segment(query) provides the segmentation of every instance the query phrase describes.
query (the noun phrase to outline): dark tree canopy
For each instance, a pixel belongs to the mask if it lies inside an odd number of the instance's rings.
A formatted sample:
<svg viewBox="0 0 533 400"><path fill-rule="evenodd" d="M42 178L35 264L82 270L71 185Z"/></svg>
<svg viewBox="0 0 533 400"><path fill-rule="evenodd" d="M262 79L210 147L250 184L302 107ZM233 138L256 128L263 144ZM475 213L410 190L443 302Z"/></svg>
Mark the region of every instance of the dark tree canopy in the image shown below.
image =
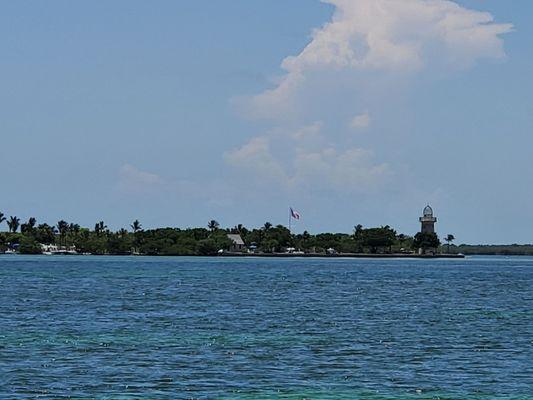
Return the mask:
<svg viewBox="0 0 533 400"><path fill-rule="evenodd" d="M37 224L35 217L20 225L20 219L13 216L8 219L0 212L0 223L7 222L10 232L3 232L0 225L0 253L8 248L17 249L22 253L34 254L42 252L43 247L54 245L66 250L73 249L79 253L122 255L130 254L149 255L215 255L222 251L236 251L266 253L277 253L289 251L298 251L315 254L346 253L390 253L407 252L409 248L418 249L438 248L441 244L436 234L417 234L414 238L404 234L397 235L396 231L389 226L365 228L361 225L356 225L352 234L344 233L321 233L313 234L307 231L295 235L285 226L267 222L261 227L249 228L240 223L230 228L221 228L217 220L210 220L205 228L163 228L143 230L141 223L136 219L129 226L130 230L123 228L111 231L103 221L97 222L92 229L62 220L52 225L45 223ZM243 242L236 246L230 235L239 235ZM454 239L452 234L444 239L450 243Z"/></svg>
<svg viewBox="0 0 533 400"><path fill-rule="evenodd" d="M428 232L424 233L417 233L414 238L413 245L413 249L421 249L425 250L430 249L437 249L441 244L439 239L436 233Z"/></svg>

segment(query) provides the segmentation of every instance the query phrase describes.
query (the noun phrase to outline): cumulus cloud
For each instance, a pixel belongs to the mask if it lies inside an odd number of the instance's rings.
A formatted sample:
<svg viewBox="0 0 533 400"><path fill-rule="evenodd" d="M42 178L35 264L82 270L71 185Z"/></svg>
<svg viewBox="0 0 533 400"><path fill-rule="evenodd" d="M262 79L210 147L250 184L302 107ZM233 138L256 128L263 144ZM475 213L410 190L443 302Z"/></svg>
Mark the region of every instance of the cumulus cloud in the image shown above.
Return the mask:
<svg viewBox="0 0 533 400"><path fill-rule="evenodd" d="M155 174L141 170L130 164L123 164L119 170L119 189L125 192L140 193L149 191L162 186L165 182L161 177Z"/></svg>
<svg viewBox="0 0 533 400"><path fill-rule="evenodd" d="M309 44L296 55L285 58L281 64L284 74L277 80L272 88L248 99L244 111L252 118L266 118L276 122L277 127L268 133L251 139L243 146L225 154L226 162L242 171L252 172L258 179L269 179L290 190L328 190L358 192L369 192L384 186L393 175L396 181L401 180L402 170L394 160L379 161L379 151L390 156L393 152L386 153L387 139L393 134L385 129L401 129L387 118L395 107L394 98L405 99L403 92L422 70L429 74L466 69L483 59L500 59L504 57L502 35L512 30L512 25L496 23L491 14L467 9L450 0L321 0L336 7L331 20L313 32ZM366 129L372 134L363 137L353 136L353 131ZM364 110L354 116L353 110Z"/></svg>
<svg viewBox="0 0 533 400"><path fill-rule="evenodd" d="M287 72L275 87L256 96L251 101L250 112L256 116L275 116L294 104L296 95L302 86L308 85L314 74L326 71L344 71L353 78L358 74L370 72L403 74L415 72L432 65L443 65L449 68L468 68L479 59L499 59L505 56L501 35L511 31L513 25L496 23L491 14L467 9L452 1L445 0L321 0L336 7L331 21L313 32L311 41L298 55L286 57L281 66Z"/></svg>
<svg viewBox="0 0 533 400"><path fill-rule="evenodd" d="M374 190L384 184L393 174L389 166L385 163L375 163L373 152L360 148L353 147L339 150L332 144L328 144L327 137L322 131L322 124L317 122L310 125L301 127L293 132L283 131L273 131L263 136L253 138L243 146L227 153L225 157L226 162L244 172L252 175L254 179L263 183L266 181L277 182L278 187L293 191L313 189L327 190L331 189L343 192L366 192ZM273 153L272 142L282 142L284 148L288 154Z"/></svg>
<svg viewBox="0 0 533 400"><path fill-rule="evenodd" d="M369 126L371 121L369 112L364 112L364 113L357 115L353 117L350 123L350 127L353 129L361 129L368 128Z"/></svg>
<svg viewBox="0 0 533 400"><path fill-rule="evenodd" d="M176 179L169 177L162 177L153 173L141 170L135 166L127 163L119 167L116 187L115 188L118 194L122 196L127 196L130 200L137 197L142 198L148 196L153 200L157 199L180 204L187 201L206 204L209 207L223 207L233 205L235 186L230 182L218 179L204 181L200 181L185 179Z"/></svg>
<svg viewBox="0 0 533 400"><path fill-rule="evenodd" d="M226 153L224 156L226 162L231 165L239 168L250 174L257 176L263 179L268 179L277 180L282 183L286 181L287 177L282 167L272 154L270 150L270 139L264 136L254 138L241 147L232 151Z"/></svg>
<svg viewBox="0 0 533 400"><path fill-rule="evenodd" d="M384 163L376 164L373 159L374 155L371 151L359 148L351 148L344 151L339 151L333 148L327 148L319 152L299 152L294 161L295 172L291 182L298 187L312 188L316 185L322 189L346 192L369 193L386 183L393 174L388 165Z"/></svg>

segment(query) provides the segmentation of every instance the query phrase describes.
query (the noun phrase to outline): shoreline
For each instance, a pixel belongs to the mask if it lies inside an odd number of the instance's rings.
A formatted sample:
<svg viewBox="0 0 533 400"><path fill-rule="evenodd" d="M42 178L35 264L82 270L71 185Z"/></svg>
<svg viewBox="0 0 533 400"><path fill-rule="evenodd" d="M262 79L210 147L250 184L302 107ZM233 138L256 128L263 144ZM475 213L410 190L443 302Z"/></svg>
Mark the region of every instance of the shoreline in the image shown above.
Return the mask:
<svg viewBox="0 0 533 400"><path fill-rule="evenodd" d="M416 259L463 259L467 257L462 254L439 254L431 255L409 254L400 253L382 254L349 253L330 254L316 253L297 254L289 253L265 253L261 254L247 253L226 253L217 255L217 257L245 257L280 258L393 258Z"/></svg>
<svg viewBox="0 0 533 400"><path fill-rule="evenodd" d="M0 256L15 256L24 255L48 257L52 256L59 257L74 257L78 256L95 257L152 257L156 258L160 257L187 258L191 257L208 258L321 258L325 259L340 258L361 258L384 259L463 259L467 256L460 254L442 254L430 255L408 254L399 253L385 254L344 253L337 254L309 253L303 254L281 253L264 253L260 254L248 253L228 253L213 255L145 255L141 254L137 255L127 254L40 254L20 254L0 254Z"/></svg>

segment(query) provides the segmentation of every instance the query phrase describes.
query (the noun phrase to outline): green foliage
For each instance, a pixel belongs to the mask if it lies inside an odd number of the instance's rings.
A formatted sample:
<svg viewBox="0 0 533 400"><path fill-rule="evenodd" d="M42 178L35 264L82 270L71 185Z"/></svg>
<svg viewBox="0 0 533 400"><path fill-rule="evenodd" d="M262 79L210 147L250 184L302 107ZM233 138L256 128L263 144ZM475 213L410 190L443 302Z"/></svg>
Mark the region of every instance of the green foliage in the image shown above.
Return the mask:
<svg viewBox="0 0 533 400"><path fill-rule="evenodd" d="M379 228L372 228L364 230L362 236L362 242L363 246L370 248L372 253L376 253L379 248L384 248L392 246L394 242L396 236L395 232L388 227L383 227Z"/></svg>
<svg viewBox="0 0 533 400"><path fill-rule="evenodd" d="M265 240L261 243L260 250L266 253L272 253L277 251L281 248L280 244L277 240L270 238L269 238Z"/></svg>
<svg viewBox="0 0 533 400"><path fill-rule="evenodd" d="M533 256L533 245L521 245L517 244L505 245L468 245L462 244L458 246L452 244L450 247L449 253L453 254L478 255L494 255L517 256Z"/></svg>
<svg viewBox="0 0 533 400"><path fill-rule="evenodd" d="M139 219L132 222L130 231L123 228L116 231L110 231L103 221L96 223L93 230L60 219L54 227L45 223L37 225L36 218L31 218L20 226L18 217L10 217L7 221L11 232L0 233L0 251L4 251L9 247L18 247L21 253L36 254L41 252L41 244L49 245L54 244L70 250L75 249L80 253L88 253L102 255L123 255L134 254L175 256L180 255L215 255L221 250L229 250L233 242L226 236L230 233L240 235L248 248L253 248L256 252L273 253L285 252L289 247L309 253L324 254L331 248L340 253L378 253L403 252L410 248L418 249L439 248L440 242L435 234L419 234L414 238L402 234L398 235L390 226L364 228L360 225L356 226L353 234L339 233L321 233L313 235L306 231L301 234L294 235L283 225L274 226L267 221L261 228L249 229L240 224L230 229L222 229L216 220L210 220L206 228L190 228L186 229L166 228L143 230ZM448 243L450 252L461 252L469 254L475 251L487 251L486 254L492 254L501 249L490 249L466 248L462 246L450 246L454 239L453 235L448 235L445 239ZM512 255L519 251L533 253L533 246L530 248L511 249L507 252ZM0 223L7 220L0 212Z"/></svg>
<svg viewBox="0 0 533 400"><path fill-rule="evenodd" d="M32 217L33 218L29 218L28 222L25 223L21 225L21 233L26 234L31 234L35 228L36 223L36 219Z"/></svg>
<svg viewBox="0 0 533 400"><path fill-rule="evenodd" d="M280 252L289 247L293 247L294 243L294 239L289 230L285 226L279 225L272 227L271 223L266 223L261 230L254 229L254 230L245 232L242 236L244 242L250 244L255 243L261 251L268 253L276 252Z"/></svg>
<svg viewBox="0 0 533 400"><path fill-rule="evenodd" d="M7 248L7 243L6 234L4 233L0 233L0 254L4 252Z"/></svg>
<svg viewBox="0 0 533 400"><path fill-rule="evenodd" d="M210 235L208 239L213 240L213 241L217 249L217 251L222 249L223 250L229 250L230 246L232 245L232 241L227 237L227 235L226 231L220 230L218 230Z"/></svg>
<svg viewBox="0 0 533 400"><path fill-rule="evenodd" d="M450 234L448 234L444 240L447 242L447 253L450 253L450 246L451 244L455 239L454 235Z"/></svg>
<svg viewBox="0 0 533 400"><path fill-rule="evenodd" d="M198 242L196 247L197 253L198 254L204 256L212 256L217 254L218 249L216 243L213 239L205 239Z"/></svg>
<svg viewBox="0 0 533 400"><path fill-rule="evenodd" d="M215 220L210 220L208 224L208 228L212 231L216 231L219 227L219 223Z"/></svg>
<svg viewBox="0 0 533 400"><path fill-rule="evenodd" d="M379 251L387 251L391 252L393 246L397 241L396 233L389 225L376 228L369 228L365 229L360 225L356 225L354 232L354 237L356 244L356 250L361 252L361 249L368 249L369 252L376 253Z"/></svg>
<svg viewBox="0 0 533 400"><path fill-rule="evenodd" d="M59 234L59 240L60 238L59 244L63 246L66 246L67 244L66 240L66 236L69 230L69 225L66 221L62 220L61 220L57 223L57 227Z"/></svg>
<svg viewBox="0 0 533 400"><path fill-rule="evenodd" d="M100 255L110 254L108 250L108 244L107 237L95 233L88 236L87 241L79 242L81 246L77 246L77 249L83 253L89 253L93 254Z"/></svg>
<svg viewBox="0 0 533 400"><path fill-rule="evenodd" d="M134 233L135 233L142 230L142 226L139 221L139 220L136 219L131 225L131 227Z"/></svg>
<svg viewBox="0 0 533 400"><path fill-rule="evenodd" d="M56 229L48 224L41 224L37 226L39 227L33 229L28 235L32 236L37 242L44 244L51 244L55 243L56 235Z"/></svg>
<svg viewBox="0 0 533 400"><path fill-rule="evenodd" d="M21 241L24 237L24 235L20 233L16 232L15 233L11 232L7 232L2 235L3 236L0 240L4 243L2 247L4 251L9 248L15 248L20 245Z"/></svg>
<svg viewBox="0 0 533 400"><path fill-rule="evenodd" d="M232 234L236 234L245 235L249 232L248 229L241 224L238 224L238 225L231 229L230 228L230 233Z"/></svg>
<svg viewBox="0 0 533 400"><path fill-rule="evenodd" d="M131 250L133 245L133 237L127 233L121 232L120 233L110 234L107 239L107 253L117 255L126 255L131 254Z"/></svg>
<svg viewBox="0 0 533 400"><path fill-rule="evenodd" d="M94 232L99 236L106 232L107 227L103 221L101 221L95 224Z"/></svg>
<svg viewBox="0 0 533 400"><path fill-rule="evenodd" d="M14 216L10 216L9 220L7 222L9 229L9 231L13 233L17 232L18 229L20 225L20 220L18 217Z"/></svg>
<svg viewBox="0 0 533 400"><path fill-rule="evenodd" d="M420 232L415 235L412 247L415 249L420 249L424 250L431 249L436 249L440 247L440 241L437 235L429 232L423 233Z"/></svg>
<svg viewBox="0 0 533 400"><path fill-rule="evenodd" d="M41 246L33 237L29 236L23 236L20 240L19 252L22 254L41 254L42 250Z"/></svg>

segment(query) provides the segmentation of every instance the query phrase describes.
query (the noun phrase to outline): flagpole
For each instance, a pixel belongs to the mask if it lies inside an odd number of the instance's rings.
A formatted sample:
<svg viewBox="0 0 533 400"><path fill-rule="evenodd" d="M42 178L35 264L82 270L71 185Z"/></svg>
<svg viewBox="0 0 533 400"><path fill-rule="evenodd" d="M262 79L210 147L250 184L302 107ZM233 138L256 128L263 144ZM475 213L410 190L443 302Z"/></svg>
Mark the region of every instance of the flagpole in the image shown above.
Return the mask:
<svg viewBox="0 0 533 400"><path fill-rule="evenodd" d="M290 206L288 210L289 218L289 231L291 234L291 225L292 217L290 208Z"/></svg>

